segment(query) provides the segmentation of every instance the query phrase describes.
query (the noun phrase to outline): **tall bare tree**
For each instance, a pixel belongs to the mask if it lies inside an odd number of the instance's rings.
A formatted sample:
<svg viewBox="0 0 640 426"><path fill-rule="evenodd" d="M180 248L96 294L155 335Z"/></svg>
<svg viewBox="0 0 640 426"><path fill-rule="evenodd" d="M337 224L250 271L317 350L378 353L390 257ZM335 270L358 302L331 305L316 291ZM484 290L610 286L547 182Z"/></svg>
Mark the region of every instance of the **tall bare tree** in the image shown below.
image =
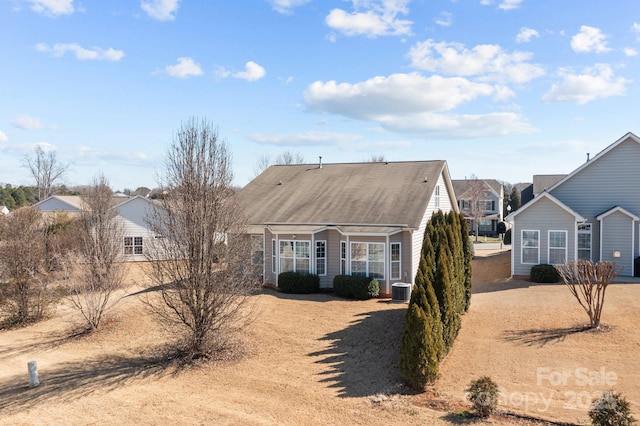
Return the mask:
<svg viewBox="0 0 640 426"><path fill-rule="evenodd" d="M42 226L41 213L37 210L30 207L23 207L6 216L0 214L0 317L4 323L23 324L30 321L42 320L54 299L54 293L48 288L51 281L51 275L46 263L45 232Z"/></svg>
<svg viewBox="0 0 640 426"><path fill-rule="evenodd" d="M151 298L146 301L165 323L176 325L183 340L187 354L194 357L208 357L213 350L221 347L232 332L239 330L251 317L249 306L250 297L258 287L257 275L251 265L249 237L245 234L245 222L242 211L232 187L231 156L225 142L219 139L216 128L204 120L200 122L193 119L181 125L167 153L161 185L166 195L151 212L147 219L151 230L156 234L148 253L153 266L150 278L158 287L158 298Z"/></svg>
<svg viewBox="0 0 640 426"><path fill-rule="evenodd" d="M38 193L38 202L51 194L52 186L58 181L62 179L69 169L69 164L62 163L58 159L55 151L49 151L45 152L40 146L36 146L33 155L26 155L24 159L24 166L29 170L35 181Z"/></svg>
<svg viewBox="0 0 640 426"><path fill-rule="evenodd" d="M304 164L304 158L301 154L292 152L287 150L281 153L272 161L270 157L266 155L260 156L254 168L254 172L256 176L263 172L265 170L272 165L283 165Z"/></svg>
<svg viewBox="0 0 640 426"><path fill-rule="evenodd" d="M580 260L578 261L567 261L561 266L556 266L556 269L565 284L576 299L588 315L590 320L590 328L596 329L600 328L601 316L605 300L605 294L608 286L618 274L619 270L618 266L614 263L604 261L595 263L591 261Z"/></svg>
<svg viewBox="0 0 640 426"><path fill-rule="evenodd" d="M468 207L462 210L464 214L472 219L472 230L474 231L475 239L478 242L479 224L481 219L486 216L486 207L483 203L489 195L489 191L484 181L479 179L475 175L471 175L470 179L466 181L467 184L466 189L461 198L468 203Z"/></svg>
<svg viewBox="0 0 640 426"><path fill-rule="evenodd" d="M73 306L79 311L86 323L89 330L97 329L107 312L120 299L116 292L122 288L127 271L126 265L123 261L124 241L124 232L123 223L119 220L117 210L113 208L112 193L108 180L100 173L82 196L82 210L77 232L79 245L77 256L67 261L69 280L69 298Z"/></svg>

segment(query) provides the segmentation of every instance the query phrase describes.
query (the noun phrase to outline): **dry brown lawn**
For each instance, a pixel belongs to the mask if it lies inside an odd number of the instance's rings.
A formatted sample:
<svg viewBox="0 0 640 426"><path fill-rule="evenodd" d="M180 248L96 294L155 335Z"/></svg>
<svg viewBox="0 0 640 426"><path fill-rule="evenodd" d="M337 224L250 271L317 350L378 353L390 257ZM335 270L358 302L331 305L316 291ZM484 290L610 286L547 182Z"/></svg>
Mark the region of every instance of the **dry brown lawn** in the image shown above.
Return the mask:
<svg viewBox="0 0 640 426"><path fill-rule="evenodd" d="M450 424L463 421L448 412L432 410L424 394L414 395L404 387L396 367L406 305L380 300L359 302L342 300L331 295L289 296L266 290L256 298L258 316L241 341L245 356L240 359L223 359L203 366L186 368L165 360L163 348L171 337L155 323L135 295L125 297L104 329L89 336L74 336L75 315L63 303L51 319L25 328L0 332L0 424L115 424L390 425ZM585 323L586 315L561 285L534 286L529 283L504 280L508 272L508 254L477 258L474 262L474 294L470 311L464 316L462 332L445 362L435 392L459 409L469 382L482 375L489 375L504 389L500 409L567 422L587 422L586 408L571 409L570 404L583 405L585 396L612 387L624 393L636 408L640 402L640 362L638 358L638 285L616 285L610 288L602 320L612 328L608 333L575 333L571 328ZM578 383L583 375L603 371L610 382L616 374L614 386ZM34 389L28 389L27 361L37 360L42 385ZM533 405L533 394L552 400L545 411L541 401ZM493 424L510 424L514 419L494 418ZM131 279L140 284L141 276L132 271ZM556 385L558 373L564 375L565 381Z"/></svg>

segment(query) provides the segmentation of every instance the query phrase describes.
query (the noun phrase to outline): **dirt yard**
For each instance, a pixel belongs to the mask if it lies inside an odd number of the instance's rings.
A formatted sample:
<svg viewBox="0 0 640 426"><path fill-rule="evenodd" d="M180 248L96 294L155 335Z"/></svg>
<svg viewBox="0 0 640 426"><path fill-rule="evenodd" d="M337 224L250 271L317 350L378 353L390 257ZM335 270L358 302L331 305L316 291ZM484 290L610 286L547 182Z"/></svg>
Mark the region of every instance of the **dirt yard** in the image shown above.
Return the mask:
<svg viewBox="0 0 640 426"><path fill-rule="evenodd" d="M62 304L52 319L26 328L0 332L0 424L129 424L306 425L447 424L462 422L456 415L426 408L425 395L414 395L403 387L396 367L406 305L382 300L359 302L343 300L330 295L290 296L267 290L256 298L259 316L243 338L245 357L239 360L223 360L198 368L181 368L163 358L162 348L168 337L146 312L136 296L125 297L104 330L89 336L74 336L74 313ZM442 376L434 390L454 404L464 400L464 390L472 379L489 374L502 387L501 409L550 419L582 423L587 421L586 397L611 387L624 393L631 402L637 417L640 400L640 360L637 356L640 343L636 326L639 322L637 285L616 285L610 288L602 321L612 328L608 333L574 333L572 328L584 324L586 316L561 285L531 285L525 282L507 281L509 253L474 259L474 294L470 311L464 316L461 334L442 366ZM28 389L27 361L37 360L42 385L34 389ZM509 424L503 419L493 419L492 424ZM600 377L605 384L595 384Z"/></svg>

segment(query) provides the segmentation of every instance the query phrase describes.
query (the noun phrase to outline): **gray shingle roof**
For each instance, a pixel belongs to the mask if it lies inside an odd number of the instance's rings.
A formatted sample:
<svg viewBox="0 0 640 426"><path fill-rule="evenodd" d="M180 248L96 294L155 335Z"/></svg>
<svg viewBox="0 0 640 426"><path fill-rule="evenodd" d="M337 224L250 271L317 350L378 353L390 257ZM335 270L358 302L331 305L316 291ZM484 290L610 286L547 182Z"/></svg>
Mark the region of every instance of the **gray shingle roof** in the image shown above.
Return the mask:
<svg viewBox="0 0 640 426"><path fill-rule="evenodd" d="M270 167L243 188L239 193L240 198L251 225L277 224L356 225L405 225L417 229L424 214L438 178L446 168L446 161L433 161L399 162L381 162L324 164L320 169L318 165L276 165Z"/></svg>

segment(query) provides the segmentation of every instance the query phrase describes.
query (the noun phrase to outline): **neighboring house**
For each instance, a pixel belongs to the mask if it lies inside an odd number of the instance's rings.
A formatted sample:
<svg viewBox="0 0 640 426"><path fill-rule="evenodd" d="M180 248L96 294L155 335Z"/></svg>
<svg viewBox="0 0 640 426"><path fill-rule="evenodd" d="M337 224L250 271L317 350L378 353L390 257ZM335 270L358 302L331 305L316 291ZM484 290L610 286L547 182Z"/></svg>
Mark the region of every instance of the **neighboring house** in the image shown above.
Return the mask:
<svg viewBox="0 0 640 426"><path fill-rule="evenodd" d="M382 296L391 295L391 284L397 282L413 282L417 271L426 224L434 211L458 211L446 161L416 161L412 162L381 162L304 165L272 165L242 189L239 194L247 216L253 247L253 263L263 267L263 280L265 284L277 285L278 273L289 271L319 274L321 288L332 288L334 276L342 274L377 277Z"/></svg>
<svg viewBox="0 0 640 426"><path fill-rule="evenodd" d="M0 205L0 214L4 215L8 215L9 213L9 209L4 205Z"/></svg>
<svg viewBox="0 0 640 426"><path fill-rule="evenodd" d="M154 234L151 233L144 219L153 205L153 201L143 196L136 196L131 198L113 197L113 208L118 210L118 218L122 223L124 228L123 253L126 261L142 261L147 260L146 256L147 252L146 248L150 239L154 238ZM40 202L36 203L34 207L40 210L46 216L60 212L64 212L68 214L72 217L80 215L83 207L82 198L78 196L59 196L53 195Z"/></svg>
<svg viewBox="0 0 640 426"><path fill-rule="evenodd" d="M523 205L527 203L537 196L551 187L562 179L568 175L565 174L555 174L551 175L533 175L533 183L528 185L527 187L521 190L521 204Z"/></svg>
<svg viewBox="0 0 640 426"><path fill-rule="evenodd" d="M465 216L470 231L475 231L476 227L474 221L478 219L478 234L493 236L497 235L497 226L503 219L504 189L503 184L494 179L464 179L452 181L458 206L460 211Z"/></svg>
<svg viewBox="0 0 640 426"><path fill-rule="evenodd" d="M640 253L639 221L640 217L640 193L637 188L640 177L640 139L632 133L628 133L594 157L537 195L534 199L505 219L513 223L512 246L512 275L528 275L532 265L543 263L558 265L568 261L579 259L616 262L622 269L619 275L634 276L634 260Z"/></svg>

